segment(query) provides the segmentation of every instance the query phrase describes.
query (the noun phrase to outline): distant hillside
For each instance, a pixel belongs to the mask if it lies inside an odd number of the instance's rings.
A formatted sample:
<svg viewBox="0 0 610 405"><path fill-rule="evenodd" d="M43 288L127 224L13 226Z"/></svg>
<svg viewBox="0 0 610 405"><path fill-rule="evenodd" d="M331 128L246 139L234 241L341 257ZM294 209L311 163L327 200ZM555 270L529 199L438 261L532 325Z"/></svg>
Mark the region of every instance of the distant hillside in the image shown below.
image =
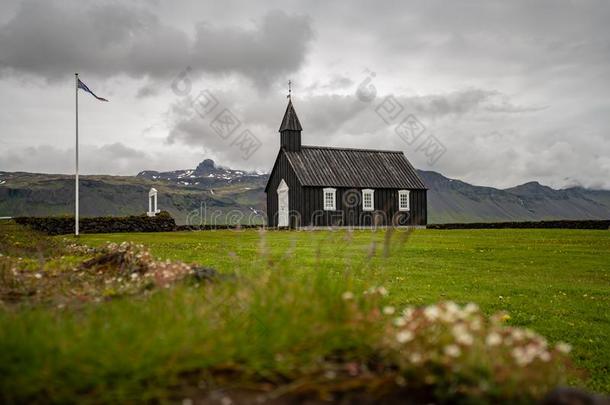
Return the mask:
<svg viewBox="0 0 610 405"><path fill-rule="evenodd" d="M265 209L264 189L267 179L266 174L229 169L217 166L212 160L206 159L193 169L166 172L142 171L136 176L82 176L80 185L81 193L81 215L86 216L139 214L147 211L147 195L150 188L155 187L159 192L159 208L168 210L179 224L201 222L204 216L208 222L260 222ZM512 221L562 219L610 219L610 190L591 190L577 187L558 190L532 182L504 190L488 187L475 186L458 180L454 180L432 171L418 171L428 188L429 223ZM74 181L72 176L62 175L0 172L0 216L38 215L56 215L73 213L74 208Z"/></svg>
<svg viewBox="0 0 610 405"><path fill-rule="evenodd" d="M265 209L262 197L268 175L220 168L215 166L213 161L207 159L195 169L169 172L144 171L135 176L109 176L103 175L81 176L80 187L80 208L82 216L117 215L143 214L148 208L148 191L154 186L158 191L158 208L169 211L179 224L186 224L189 217L192 224L202 222L201 216L212 218L218 223L240 220L245 223L249 221L260 222ZM0 172L0 216L9 216L32 215L36 216L70 214L74 212L74 176L62 175Z"/></svg>
<svg viewBox="0 0 610 405"><path fill-rule="evenodd" d="M562 190L556 190L533 181L516 187L503 190L490 187L475 186L462 181L447 178L436 172L430 171L418 171L428 189L429 223L513 221L563 219L610 219L610 190L590 190L576 187Z"/></svg>

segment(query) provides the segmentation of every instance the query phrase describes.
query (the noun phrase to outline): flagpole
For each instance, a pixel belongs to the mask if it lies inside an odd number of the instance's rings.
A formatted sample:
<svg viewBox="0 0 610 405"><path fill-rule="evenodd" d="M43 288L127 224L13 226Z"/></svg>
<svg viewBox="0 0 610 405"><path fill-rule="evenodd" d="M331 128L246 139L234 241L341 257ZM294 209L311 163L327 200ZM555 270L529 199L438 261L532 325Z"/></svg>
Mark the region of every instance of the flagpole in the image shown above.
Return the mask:
<svg viewBox="0 0 610 405"><path fill-rule="evenodd" d="M76 130L75 153L75 236L79 236L79 149L78 126L78 73L75 73L75 99L76 115L75 126Z"/></svg>

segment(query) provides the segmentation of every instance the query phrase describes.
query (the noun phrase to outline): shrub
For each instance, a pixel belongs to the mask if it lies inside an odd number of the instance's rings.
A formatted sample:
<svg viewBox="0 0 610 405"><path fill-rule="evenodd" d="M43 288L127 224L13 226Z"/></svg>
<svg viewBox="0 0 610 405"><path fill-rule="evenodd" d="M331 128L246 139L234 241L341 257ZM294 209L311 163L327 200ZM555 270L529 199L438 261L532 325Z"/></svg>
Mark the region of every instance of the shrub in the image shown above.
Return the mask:
<svg viewBox="0 0 610 405"><path fill-rule="evenodd" d="M461 398L473 401L477 398L496 401L527 402L540 397L556 386L565 382L568 363L566 354L571 349L567 344L561 344L551 347L543 337L529 330L505 326L502 321L506 315L498 314L489 318L484 316L476 305L471 303L461 307L452 301L419 308L408 307L388 325L381 350L389 352L389 356L399 368L405 384L413 386L432 386L438 399L455 401Z"/></svg>

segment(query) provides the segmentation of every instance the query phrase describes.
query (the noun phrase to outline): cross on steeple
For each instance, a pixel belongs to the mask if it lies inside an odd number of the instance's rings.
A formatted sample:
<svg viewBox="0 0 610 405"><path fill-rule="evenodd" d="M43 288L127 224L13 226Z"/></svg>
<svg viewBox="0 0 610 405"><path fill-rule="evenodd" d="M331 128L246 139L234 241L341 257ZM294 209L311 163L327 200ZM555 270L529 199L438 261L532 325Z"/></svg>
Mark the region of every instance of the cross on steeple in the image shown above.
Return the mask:
<svg viewBox="0 0 610 405"><path fill-rule="evenodd" d="M291 99L291 85L292 83L290 79L288 82L288 91L289 89L288 93L287 98Z"/></svg>

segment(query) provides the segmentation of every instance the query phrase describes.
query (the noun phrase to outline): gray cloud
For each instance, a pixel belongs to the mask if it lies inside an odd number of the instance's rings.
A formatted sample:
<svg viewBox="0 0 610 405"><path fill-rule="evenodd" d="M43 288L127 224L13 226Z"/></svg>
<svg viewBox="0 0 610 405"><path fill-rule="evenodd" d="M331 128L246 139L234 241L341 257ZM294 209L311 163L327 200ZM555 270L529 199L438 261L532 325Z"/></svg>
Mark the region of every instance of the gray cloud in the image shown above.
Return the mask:
<svg viewBox="0 0 610 405"><path fill-rule="evenodd" d="M309 19L304 16L290 16L280 11L272 11L265 16L258 25L251 29L231 28L219 28L208 24L198 23L193 51L197 61L196 65L207 71L224 73L231 72L238 72L250 77L256 77L258 83L267 86L271 84L273 80L287 73L298 70L304 61L308 43L312 39L313 34Z"/></svg>
<svg viewBox="0 0 610 405"><path fill-rule="evenodd" d="M54 80L66 77L76 70L102 76L125 74L136 77L148 75L154 76L165 75L184 66L188 57L188 38L184 33L162 24L156 16L144 10L115 4L104 4L86 8L75 4L50 2L37 0L23 2L12 20L0 28L0 53L2 57L2 67L9 71L30 73Z"/></svg>
<svg viewBox="0 0 610 405"><path fill-rule="evenodd" d="M143 98L152 97L158 95L160 91L160 89L156 86L153 84L149 83L139 88L136 94L137 99L138 98Z"/></svg>
<svg viewBox="0 0 610 405"><path fill-rule="evenodd" d="M202 155L200 150L194 150L189 153L168 150L161 152L144 151L119 143L112 143L99 146L87 144L80 146L80 172L84 174L110 174L117 175L121 174L136 175L139 171L147 169L168 170L185 165L194 168ZM58 173L74 173L74 163L75 157L73 148L64 148L45 144L37 146L20 148L15 148L10 151L0 150L0 171L23 171L25 167L30 172Z"/></svg>
<svg viewBox="0 0 610 405"><path fill-rule="evenodd" d="M317 80L305 88L305 92L310 92L319 90L328 91L332 91L345 89L353 87L354 82L351 78L338 74L334 74L329 80L325 82L321 82Z"/></svg>
<svg viewBox="0 0 610 405"><path fill-rule="evenodd" d="M66 78L75 70L101 76L108 76L124 74L134 77L168 78L190 65L194 73L203 72L222 74L238 73L250 78L263 89L278 77L300 68L313 35L309 19L300 15L289 15L280 11L267 12L252 28L247 29L236 26L219 26L202 23L197 24L194 38L190 38L185 32L163 23L156 15L143 8L115 3L102 3L87 8L79 4L59 3L37 0L24 1L12 19L0 28L0 67L4 73L30 73L52 80Z"/></svg>
<svg viewBox="0 0 610 405"><path fill-rule="evenodd" d="M210 90L220 105L210 115L202 117L196 112L193 102L198 93L194 90L192 95L180 99L173 104L168 112L169 130L166 140L169 144L180 144L203 148L211 156L218 161L239 167L269 169L279 146L278 128L285 108L285 99L281 97L267 98L256 103L248 103L253 92ZM375 113L375 109L387 95L380 95L371 103L362 102L356 97L354 85L350 94L311 94L292 98L303 127L303 143L313 145L329 145L403 149L410 155L413 151L394 133L394 126L386 123ZM477 89L467 89L449 93L412 97L401 95L393 96L404 108L404 114L415 114L431 130L442 136L454 136L456 131L452 127L458 119L462 129L474 129L481 118L489 116L489 108L495 108L493 122L503 127L506 115L517 115L517 108L522 110L521 114L538 111L534 108L515 106L508 96L499 92ZM248 127L262 142L264 146L246 162L240 156L240 151L232 145L233 137L223 139L211 129L210 124L216 114L226 107L233 112L242 124L235 134ZM409 157L423 168L427 165L425 158L414 153ZM478 128L469 137L479 134ZM490 156L492 162L498 158Z"/></svg>

